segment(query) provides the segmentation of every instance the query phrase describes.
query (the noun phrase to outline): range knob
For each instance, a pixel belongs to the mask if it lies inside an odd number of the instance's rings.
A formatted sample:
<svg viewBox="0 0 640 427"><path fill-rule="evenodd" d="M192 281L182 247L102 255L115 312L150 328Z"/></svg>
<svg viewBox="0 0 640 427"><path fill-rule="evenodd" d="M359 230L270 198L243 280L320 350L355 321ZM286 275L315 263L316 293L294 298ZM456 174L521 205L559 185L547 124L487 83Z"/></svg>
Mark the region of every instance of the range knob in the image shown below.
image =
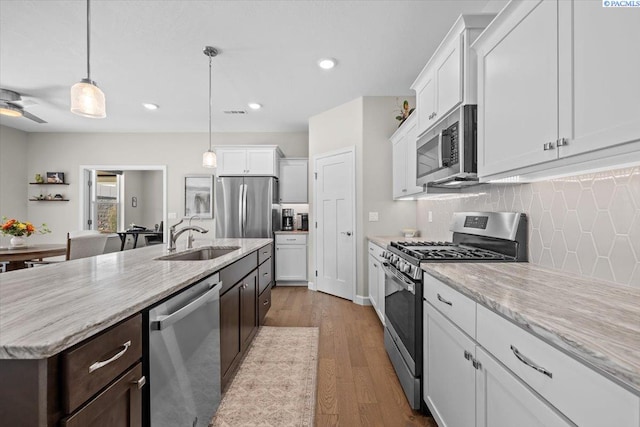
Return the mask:
<svg viewBox="0 0 640 427"><path fill-rule="evenodd" d="M401 271L405 273L409 273L410 272L412 267L409 263L405 262L403 262L400 268Z"/></svg>

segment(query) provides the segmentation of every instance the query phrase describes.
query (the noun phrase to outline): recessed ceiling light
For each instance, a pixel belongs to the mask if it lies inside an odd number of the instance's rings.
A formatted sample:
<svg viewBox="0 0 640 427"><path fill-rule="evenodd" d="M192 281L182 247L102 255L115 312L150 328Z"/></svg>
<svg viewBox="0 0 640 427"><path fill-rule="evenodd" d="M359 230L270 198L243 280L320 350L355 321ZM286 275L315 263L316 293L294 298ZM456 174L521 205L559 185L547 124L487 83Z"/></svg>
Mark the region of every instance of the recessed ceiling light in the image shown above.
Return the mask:
<svg viewBox="0 0 640 427"><path fill-rule="evenodd" d="M325 58L318 61L318 66L323 69L328 70L334 68L336 64L336 60L332 58Z"/></svg>
<svg viewBox="0 0 640 427"><path fill-rule="evenodd" d="M262 108L262 105L258 103L249 103L248 106L253 110L258 110Z"/></svg>
<svg viewBox="0 0 640 427"><path fill-rule="evenodd" d="M148 110L156 110L160 107L156 104L150 103L143 103L142 106Z"/></svg>

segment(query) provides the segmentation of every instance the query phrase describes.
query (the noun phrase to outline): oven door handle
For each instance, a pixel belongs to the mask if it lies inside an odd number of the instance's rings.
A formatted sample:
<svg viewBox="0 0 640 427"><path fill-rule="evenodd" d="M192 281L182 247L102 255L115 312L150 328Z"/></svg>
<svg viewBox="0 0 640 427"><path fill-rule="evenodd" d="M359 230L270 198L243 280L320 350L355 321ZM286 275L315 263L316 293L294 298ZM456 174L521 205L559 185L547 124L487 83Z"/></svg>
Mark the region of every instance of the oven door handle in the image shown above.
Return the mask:
<svg viewBox="0 0 640 427"><path fill-rule="evenodd" d="M405 278L402 274L397 271L392 265L386 262L382 262L382 266L386 276L388 276L397 283L401 285L404 289L415 295L415 287L414 283Z"/></svg>

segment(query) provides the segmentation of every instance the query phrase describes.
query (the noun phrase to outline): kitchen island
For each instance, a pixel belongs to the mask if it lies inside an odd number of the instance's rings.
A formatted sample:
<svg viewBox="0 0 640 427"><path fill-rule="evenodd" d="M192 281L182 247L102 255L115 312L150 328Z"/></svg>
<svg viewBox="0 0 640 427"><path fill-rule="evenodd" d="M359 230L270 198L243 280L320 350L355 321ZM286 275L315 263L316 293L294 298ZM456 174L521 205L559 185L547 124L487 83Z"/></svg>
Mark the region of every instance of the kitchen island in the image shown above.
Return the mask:
<svg viewBox="0 0 640 427"><path fill-rule="evenodd" d="M3 379L0 389L0 414L3 420L18 423L13 425L54 425L77 408L67 392L73 389L72 373L74 353L99 339L111 340L109 334L127 333L134 329L132 344L118 337L112 339L126 350L111 354L109 348L98 349L106 359L118 359L115 354L140 352L140 314L153 305L201 280L219 271L223 284L221 294L226 292L230 295L240 285L236 283L252 270L255 277L255 295L249 298L256 302L258 289L257 272L260 263L264 263L271 258L271 239L216 239L199 241L201 246L234 247L238 249L211 260L183 261L157 259L168 254L167 249L159 245L24 270L0 275L0 375ZM230 361L231 370L237 366L244 350L257 329L257 318L254 314L248 338ZM221 323L230 316L241 316L240 312L227 310ZM143 380L136 370L125 380ZM120 380L115 381L100 394L108 393ZM129 405L132 401L140 413L140 402L129 399ZM230 321L237 328L243 321ZM132 393L125 388L118 396ZM178 245L178 252L185 250L184 245ZM89 403L75 412L81 412ZM108 371L110 367L95 372ZM137 386L144 387L144 380ZM250 313L257 310L255 304ZM80 375L88 376L84 371Z"/></svg>

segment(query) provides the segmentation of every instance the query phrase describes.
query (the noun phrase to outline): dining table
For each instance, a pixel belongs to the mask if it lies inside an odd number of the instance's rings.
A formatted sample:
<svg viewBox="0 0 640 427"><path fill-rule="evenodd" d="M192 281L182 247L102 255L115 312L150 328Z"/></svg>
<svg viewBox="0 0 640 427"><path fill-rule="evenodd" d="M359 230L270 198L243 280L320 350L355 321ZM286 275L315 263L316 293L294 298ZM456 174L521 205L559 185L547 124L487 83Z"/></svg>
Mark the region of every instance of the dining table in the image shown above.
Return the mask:
<svg viewBox="0 0 640 427"><path fill-rule="evenodd" d="M121 242L121 246L120 251L124 250L127 235L132 235L134 240L133 246L134 250L137 246L138 240L139 235L152 236L157 237L161 242L163 235L163 231L156 230L142 229L128 229L130 230L121 231L117 232L120 238Z"/></svg>
<svg viewBox="0 0 640 427"><path fill-rule="evenodd" d="M6 271L18 270L26 267L25 261L38 260L40 261L44 258L59 256L65 256L67 251L67 247L66 243L52 244L30 244L24 247L0 247L0 262L8 262Z"/></svg>

